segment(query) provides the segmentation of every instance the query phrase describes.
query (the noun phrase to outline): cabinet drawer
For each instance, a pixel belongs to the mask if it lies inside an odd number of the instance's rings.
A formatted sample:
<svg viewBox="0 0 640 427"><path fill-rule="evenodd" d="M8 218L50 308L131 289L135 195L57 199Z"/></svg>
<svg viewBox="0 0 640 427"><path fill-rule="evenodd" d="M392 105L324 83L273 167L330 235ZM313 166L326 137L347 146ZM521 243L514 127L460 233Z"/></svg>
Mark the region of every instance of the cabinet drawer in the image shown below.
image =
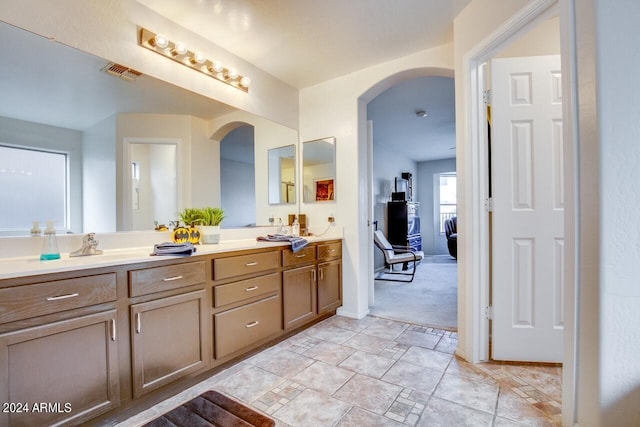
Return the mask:
<svg viewBox="0 0 640 427"><path fill-rule="evenodd" d="M189 286L205 282L206 278L205 265L204 261L195 262L130 271L129 276L130 296L134 297L162 291L166 291Z"/></svg>
<svg viewBox="0 0 640 427"><path fill-rule="evenodd" d="M217 360L222 358L273 334L281 330L282 326L282 311L280 294L266 299L218 314L214 315L215 331L215 352Z"/></svg>
<svg viewBox="0 0 640 427"><path fill-rule="evenodd" d="M268 275L214 287L214 307L218 307L233 303L239 302L250 298L278 291L280 290L281 279L279 273L273 273Z"/></svg>
<svg viewBox="0 0 640 427"><path fill-rule="evenodd" d="M308 246L295 253L290 249L286 249L282 251L283 261L283 266L287 267L316 261L316 246Z"/></svg>
<svg viewBox="0 0 640 427"><path fill-rule="evenodd" d="M108 273L99 275L82 277L22 286L11 288L0 289L0 324L63 311L112 301L116 301L116 273Z"/></svg>
<svg viewBox="0 0 640 427"><path fill-rule="evenodd" d="M223 258L215 259L213 263L214 276L214 280L219 280L227 278L276 269L280 266L279 261L279 250L275 250L271 252L267 252Z"/></svg>
<svg viewBox="0 0 640 427"><path fill-rule="evenodd" d="M342 254L341 251L342 246L340 242L334 243L322 244L318 245L318 260L324 260L336 258L340 258Z"/></svg>

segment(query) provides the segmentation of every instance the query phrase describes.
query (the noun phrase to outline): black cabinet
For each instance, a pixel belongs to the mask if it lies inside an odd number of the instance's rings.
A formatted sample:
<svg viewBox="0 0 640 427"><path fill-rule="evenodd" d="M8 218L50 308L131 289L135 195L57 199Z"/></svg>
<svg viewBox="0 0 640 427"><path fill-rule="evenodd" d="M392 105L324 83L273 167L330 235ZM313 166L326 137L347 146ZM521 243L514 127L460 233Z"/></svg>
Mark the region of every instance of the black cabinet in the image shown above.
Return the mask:
<svg viewBox="0 0 640 427"><path fill-rule="evenodd" d="M393 201L387 203L387 238L392 245L404 246L416 251L422 250L420 228L419 203L403 201Z"/></svg>

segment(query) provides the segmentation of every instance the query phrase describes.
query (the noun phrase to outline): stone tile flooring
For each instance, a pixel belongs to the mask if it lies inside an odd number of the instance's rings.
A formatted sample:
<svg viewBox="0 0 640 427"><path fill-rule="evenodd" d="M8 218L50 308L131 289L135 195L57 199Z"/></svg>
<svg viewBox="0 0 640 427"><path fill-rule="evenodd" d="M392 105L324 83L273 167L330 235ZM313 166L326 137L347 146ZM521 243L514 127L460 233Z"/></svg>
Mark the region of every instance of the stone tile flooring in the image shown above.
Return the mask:
<svg viewBox="0 0 640 427"><path fill-rule="evenodd" d="M359 320L334 316L217 374L193 387L123 422L122 426L140 425L210 389L219 390L273 417L279 427L315 426L557 426L561 426L561 368L526 364L485 363L472 365L454 356L457 339L457 333L369 316Z"/></svg>

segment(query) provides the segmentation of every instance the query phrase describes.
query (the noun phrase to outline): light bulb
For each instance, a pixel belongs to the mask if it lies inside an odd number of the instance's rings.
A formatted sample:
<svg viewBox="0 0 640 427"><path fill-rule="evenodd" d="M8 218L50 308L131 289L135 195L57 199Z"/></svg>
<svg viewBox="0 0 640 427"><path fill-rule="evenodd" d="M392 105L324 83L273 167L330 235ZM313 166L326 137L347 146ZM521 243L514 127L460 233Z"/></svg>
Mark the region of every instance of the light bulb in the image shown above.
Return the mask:
<svg viewBox="0 0 640 427"><path fill-rule="evenodd" d="M236 69L234 68L229 68L227 75L228 78L231 79L235 79L238 77L238 73Z"/></svg>
<svg viewBox="0 0 640 427"><path fill-rule="evenodd" d="M241 85L248 88L249 87L251 83L251 79L245 76L246 77L242 77L240 81L240 85Z"/></svg>
<svg viewBox="0 0 640 427"><path fill-rule="evenodd" d="M176 55L185 55L188 51L186 45L182 42L176 42L173 50L173 54Z"/></svg>
<svg viewBox="0 0 640 427"><path fill-rule="evenodd" d="M158 47L163 49L169 46L169 41L167 37L161 34L158 34L154 37L152 45L153 44Z"/></svg>
<svg viewBox="0 0 640 427"><path fill-rule="evenodd" d="M202 64L206 61L206 59L204 55L200 52L198 51L196 52L195 52L191 60L195 63Z"/></svg>
<svg viewBox="0 0 640 427"><path fill-rule="evenodd" d="M223 71L224 69L224 68L223 64L219 61L217 61L217 60L213 62L212 67L212 71L219 73Z"/></svg>

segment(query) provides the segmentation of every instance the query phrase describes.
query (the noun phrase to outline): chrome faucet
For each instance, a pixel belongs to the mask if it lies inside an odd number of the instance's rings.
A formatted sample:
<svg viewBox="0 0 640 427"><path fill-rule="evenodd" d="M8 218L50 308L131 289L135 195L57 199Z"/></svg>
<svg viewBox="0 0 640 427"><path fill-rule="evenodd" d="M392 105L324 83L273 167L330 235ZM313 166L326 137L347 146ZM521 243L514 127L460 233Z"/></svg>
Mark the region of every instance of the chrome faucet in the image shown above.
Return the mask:
<svg viewBox="0 0 640 427"><path fill-rule="evenodd" d="M95 233L89 233L83 237L82 247L80 249L70 253L70 257L86 256L91 255L101 255L104 251L97 249L99 242L95 238Z"/></svg>

